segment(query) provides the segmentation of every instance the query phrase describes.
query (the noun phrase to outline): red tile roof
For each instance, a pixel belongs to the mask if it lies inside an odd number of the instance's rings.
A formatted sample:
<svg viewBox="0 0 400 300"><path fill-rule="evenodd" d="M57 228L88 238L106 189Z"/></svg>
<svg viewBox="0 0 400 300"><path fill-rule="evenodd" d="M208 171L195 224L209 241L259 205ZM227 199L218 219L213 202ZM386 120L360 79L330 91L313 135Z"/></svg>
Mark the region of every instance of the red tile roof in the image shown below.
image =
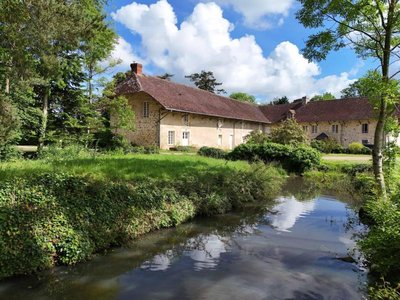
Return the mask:
<svg viewBox="0 0 400 300"><path fill-rule="evenodd" d="M288 116L288 112L291 110L295 110L299 108L302 104L297 102L296 103L292 103L275 105L270 104L268 105L264 105L260 106L260 109L269 120L273 123L275 123L283 120L287 118Z"/></svg>
<svg viewBox="0 0 400 300"><path fill-rule="evenodd" d="M118 86L116 90L117 94L126 94L138 92L144 92L148 94L161 104L166 110L179 111L210 116L264 123L275 123L286 119L290 111L298 122L344 121L357 120L364 120L371 119L376 117L372 107L367 98L351 98L323 101L313 101L305 104L300 100L288 104L274 105L265 105L259 106L234 100L211 93L210 92L165 80L159 78L132 73L130 77ZM400 111L396 111L396 115L400 115Z"/></svg>
<svg viewBox="0 0 400 300"><path fill-rule="evenodd" d="M210 92L165 80L159 78L142 75L137 75L133 72L131 77L117 87L117 94L128 94L142 91L148 94L161 104L167 110L179 111L203 115L227 118L232 119L258 122L263 123L271 123L268 119L262 112L257 105L245 103L211 93Z"/></svg>
<svg viewBox="0 0 400 300"><path fill-rule="evenodd" d="M299 122L310 122L333 121L339 121L362 120L372 119L376 117L372 106L369 102L367 98L346 98L344 99L317 101L310 102L296 110L295 118Z"/></svg>

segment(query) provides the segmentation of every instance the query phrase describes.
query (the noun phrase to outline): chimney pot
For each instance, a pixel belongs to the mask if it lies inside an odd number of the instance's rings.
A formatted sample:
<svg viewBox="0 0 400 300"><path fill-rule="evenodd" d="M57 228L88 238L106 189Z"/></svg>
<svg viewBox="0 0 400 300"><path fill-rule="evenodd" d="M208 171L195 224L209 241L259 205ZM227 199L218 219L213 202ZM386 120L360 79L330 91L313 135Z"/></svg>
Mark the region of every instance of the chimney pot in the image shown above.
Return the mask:
<svg viewBox="0 0 400 300"><path fill-rule="evenodd" d="M133 72L138 75L142 75L142 72L143 68L142 64L134 62L130 65L131 67L132 72Z"/></svg>

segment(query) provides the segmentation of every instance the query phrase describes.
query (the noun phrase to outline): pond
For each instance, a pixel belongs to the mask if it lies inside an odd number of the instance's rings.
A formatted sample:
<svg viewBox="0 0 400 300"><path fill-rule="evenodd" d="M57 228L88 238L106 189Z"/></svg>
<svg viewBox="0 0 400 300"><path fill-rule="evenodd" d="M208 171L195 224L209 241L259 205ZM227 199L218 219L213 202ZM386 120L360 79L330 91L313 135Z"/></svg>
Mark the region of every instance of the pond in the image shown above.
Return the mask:
<svg viewBox="0 0 400 300"><path fill-rule="evenodd" d="M161 230L144 236L126 247L112 250L106 254L97 256L91 261L72 267L59 267L31 276L24 276L0 282L0 299L171 299L363 299L366 277L366 271L347 258L355 243L353 239L354 226L348 226L349 221L354 221L355 215L350 204L333 196L322 195L309 197L305 200L300 200L301 191L291 192L292 186L272 204L247 209L241 212L206 218L201 218L172 229Z"/></svg>

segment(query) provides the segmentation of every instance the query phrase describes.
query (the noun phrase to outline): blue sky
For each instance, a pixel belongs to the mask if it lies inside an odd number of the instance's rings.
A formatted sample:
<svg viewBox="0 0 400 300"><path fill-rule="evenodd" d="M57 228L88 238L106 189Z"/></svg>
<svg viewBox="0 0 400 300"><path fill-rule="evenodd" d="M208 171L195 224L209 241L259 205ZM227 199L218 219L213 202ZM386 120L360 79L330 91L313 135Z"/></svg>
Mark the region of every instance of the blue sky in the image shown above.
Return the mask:
<svg viewBox="0 0 400 300"><path fill-rule="evenodd" d="M185 82L184 75L203 70L212 70L218 79L224 83L224 87L228 92L243 91L256 95L261 103L283 95L294 98L306 95L310 96L328 91L340 97L340 90L370 69L374 63L361 61L350 48L331 53L325 61L316 63L306 61L300 52L308 36L312 31L303 27L294 17L299 5L295 0L216 0L212 1L186 0L134 0L112 1L106 9L108 15L121 39L112 56L124 60L117 70L128 70L130 60L137 60L144 64L145 73L152 75L161 74L165 72L174 73L174 81Z"/></svg>

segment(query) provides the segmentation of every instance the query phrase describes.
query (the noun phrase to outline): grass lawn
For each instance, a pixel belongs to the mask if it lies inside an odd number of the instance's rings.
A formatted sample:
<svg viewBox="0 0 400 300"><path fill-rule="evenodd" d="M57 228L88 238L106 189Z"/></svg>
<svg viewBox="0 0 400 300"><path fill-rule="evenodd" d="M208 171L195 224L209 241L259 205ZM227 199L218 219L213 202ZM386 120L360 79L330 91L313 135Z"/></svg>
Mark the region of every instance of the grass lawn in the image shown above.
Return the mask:
<svg viewBox="0 0 400 300"><path fill-rule="evenodd" d="M89 157L58 161L36 160L25 160L0 164L0 180L17 176L30 176L34 174L57 172L63 172L80 175L90 175L95 178L101 179L118 180L130 180L150 178L163 179L169 179L184 176L188 176L206 172L210 173L215 172L228 171L234 169L244 169L249 167L249 163L240 161L235 162L208 158L196 155L190 155L184 154L180 155L160 154L150 155L140 154L132 155L103 155L93 158Z"/></svg>
<svg viewBox="0 0 400 300"><path fill-rule="evenodd" d="M322 162L325 164L335 166L344 166L348 165L365 164L371 164L372 162L372 156L370 155L365 155L343 154L327 154L322 156Z"/></svg>

